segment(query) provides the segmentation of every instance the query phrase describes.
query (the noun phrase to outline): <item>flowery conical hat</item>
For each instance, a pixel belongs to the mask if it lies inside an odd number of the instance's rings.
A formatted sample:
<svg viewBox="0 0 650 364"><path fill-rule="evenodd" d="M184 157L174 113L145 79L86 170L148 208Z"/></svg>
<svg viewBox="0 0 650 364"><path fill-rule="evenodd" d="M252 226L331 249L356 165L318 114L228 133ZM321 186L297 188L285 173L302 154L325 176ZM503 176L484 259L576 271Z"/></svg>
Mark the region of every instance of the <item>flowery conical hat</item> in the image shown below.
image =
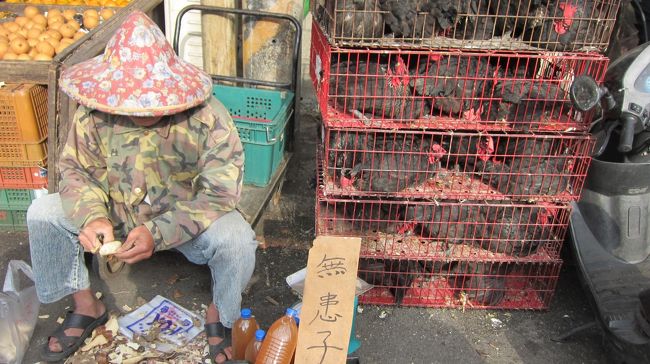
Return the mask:
<svg viewBox="0 0 650 364"><path fill-rule="evenodd" d="M103 54L84 62L71 66L62 73L60 80L60 88L68 95L79 103L90 108L113 114L136 116L159 116L173 114L186 110L202 103L211 95L213 85L210 76L191 64L184 61L177 56L155 23L140 11L133 11L109 41Z"/></svg>

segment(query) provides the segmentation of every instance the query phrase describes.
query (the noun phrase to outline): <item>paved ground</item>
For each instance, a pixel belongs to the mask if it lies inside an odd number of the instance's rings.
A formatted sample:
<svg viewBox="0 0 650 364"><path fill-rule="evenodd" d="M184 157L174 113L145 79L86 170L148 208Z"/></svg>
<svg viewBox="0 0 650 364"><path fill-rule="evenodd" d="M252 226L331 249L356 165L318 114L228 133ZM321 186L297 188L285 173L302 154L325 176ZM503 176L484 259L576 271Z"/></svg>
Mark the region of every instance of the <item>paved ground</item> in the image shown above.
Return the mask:
<svg viewBox="0 0 650 364"><path fill-rule="evenodd" d="M556 295L548 312L466 311L379 307L364 307L358 318L357 334L362 343L359 355L363 363L543 363L556 362L597 363L606 362L596 330L584 333L567 344L552 343L551 338L575 326L590 321L592 317L569 256L562 274ZM292 160L280 200L270 206L258 228L258 235L264 237L267 248L258 250L254 282L244 298L244 304L253 308L263 327L267 327L285 308L297 300L284 283L285 276L303 267L306 261L306 252L313 237L314 197L311 187L315 169L314 153L317 127L311 105L298 127L296 157ZM197 309L209 299L209 276L207 268L190 264L178 253L161 253L133 268L128 278L109 288L102 281L93 283L105 294L105 300L112 310L117 310L125 303L133 304L138 298L148 300L157 294L173 297L182 305ZM50 316L38 322L25 363L38 362L38 353L48 333L54 329L56 320L70 303L65 301L42 307L41 314ZM1 233L0 238L0 271L5 272L9 259L22 259L30 261L26 233ZM499 327L493 327L492 317L504 323ZM386 317L380 318L381 311L386 311Z"/></svg>

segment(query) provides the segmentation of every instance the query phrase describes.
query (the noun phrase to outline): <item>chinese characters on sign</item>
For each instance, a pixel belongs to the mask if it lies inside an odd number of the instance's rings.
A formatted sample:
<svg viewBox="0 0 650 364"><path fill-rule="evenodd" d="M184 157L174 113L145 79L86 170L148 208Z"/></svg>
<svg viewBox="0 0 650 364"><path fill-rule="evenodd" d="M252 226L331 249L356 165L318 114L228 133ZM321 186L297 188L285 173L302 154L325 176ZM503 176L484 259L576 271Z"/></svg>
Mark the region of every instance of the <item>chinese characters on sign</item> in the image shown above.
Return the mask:
<svg viewBox="0 0 650 364"><path fill-rule="evenodd" d="M325 364L345 362L347 351L352 321L357 269L360 245L360 239L356 238L326 237L319 237L314 242L314 246L310 249L308 261L301 317L304 321L299 330L299 337L296 355L296 363L312 363Z"/></svg>

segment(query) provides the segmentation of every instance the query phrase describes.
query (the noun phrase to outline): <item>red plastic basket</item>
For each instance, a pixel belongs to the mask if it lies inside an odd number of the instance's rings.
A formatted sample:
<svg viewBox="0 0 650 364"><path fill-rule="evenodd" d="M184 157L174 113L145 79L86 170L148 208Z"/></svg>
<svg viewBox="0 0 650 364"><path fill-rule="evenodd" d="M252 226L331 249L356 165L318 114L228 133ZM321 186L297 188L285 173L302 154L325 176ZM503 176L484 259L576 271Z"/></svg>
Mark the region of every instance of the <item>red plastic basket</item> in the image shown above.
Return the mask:
<svg viewBox="0 0 650 364"><path fill-rule="evenodd" d="M471 201L460 202L448 201L431 202L360 200L326 197L319 193L316 209L316 235L353 236L362 238L361 256L382 259L448 259L540 261L559 258L560 252L568 226L571 210L569 205L541 204L536 205L508 203Z"/></svg>
<svg viewBox="0 0 650 364"><path fill-rule="evenodd" d="M591 159L590 155L593 145L591 137L584 135L550 135L453 132L368 129L325 128L323 138L324 143L321 176L325 194L333 196L356 196L413 199L437 199L514 200L530 202L545 201L565 202L578 200L580 195Z"/></svg>
<svg viewBox="0 0 650 364"><path fill-rule="evenodd" d="M0 167L0 188L17 189L34 189L47 188L48 184L47 170L45 169L36 167L26 168Z"/></svg>
<svg viewBox="0 0 650 364"><path fill-rule="evenodd" d="M599 0L589 1L567 0L552 2L547 1L487 0L470 1L464 0L428 1L342 0L326 0L314 2L313 12L317 21L326 29L331 41L338 45L353 46L436 48L449 48L529 50L543 49L560 51L597 50L603 51L607 48L621 0Z"/></svg>
<svg viewBox="0 0 650 364"><path fill-rule="evenodd" d="M361 258L359 265L359 277L376 286L361 297L359 301L364 304L438 307L470 309L530 309L539 310L548 308L555 291L562 263L560 259L535 262L489 261L421 260Z"/></svg>
<svg viewBox="0 0 650 364"><path fill-rule="evenodd" d="M360 48L339 48L331 46L318 26L314 25L312 32L312 43L310 72L324 119L337 126L362 128L373 127L400 129L477 130L582 132L587 130L595 112L581 112L573 107L568 92L572 80L578 75L590 75L598 82L602 82L608 62L606 57L596 54L519 54L503 52L417 50L387 50Z"/></svg>

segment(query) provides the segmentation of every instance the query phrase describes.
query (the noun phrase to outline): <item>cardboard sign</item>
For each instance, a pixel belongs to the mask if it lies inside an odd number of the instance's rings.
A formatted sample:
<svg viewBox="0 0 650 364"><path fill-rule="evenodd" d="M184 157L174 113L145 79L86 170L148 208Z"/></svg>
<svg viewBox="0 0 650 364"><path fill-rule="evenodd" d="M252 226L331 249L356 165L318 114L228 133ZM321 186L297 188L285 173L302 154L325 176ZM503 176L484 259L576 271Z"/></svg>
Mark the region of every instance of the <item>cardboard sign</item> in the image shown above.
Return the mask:
<svg viewBox="0 0 650 364"><path fill-rule="evenodd" d="M321 236L316 239L309 253L303 299L303 303L300 315L300 324L296 356L296 364L336 364L345 363L346 359L352 323L359 254L361 242L361 238L350 238Z"/></svg>

